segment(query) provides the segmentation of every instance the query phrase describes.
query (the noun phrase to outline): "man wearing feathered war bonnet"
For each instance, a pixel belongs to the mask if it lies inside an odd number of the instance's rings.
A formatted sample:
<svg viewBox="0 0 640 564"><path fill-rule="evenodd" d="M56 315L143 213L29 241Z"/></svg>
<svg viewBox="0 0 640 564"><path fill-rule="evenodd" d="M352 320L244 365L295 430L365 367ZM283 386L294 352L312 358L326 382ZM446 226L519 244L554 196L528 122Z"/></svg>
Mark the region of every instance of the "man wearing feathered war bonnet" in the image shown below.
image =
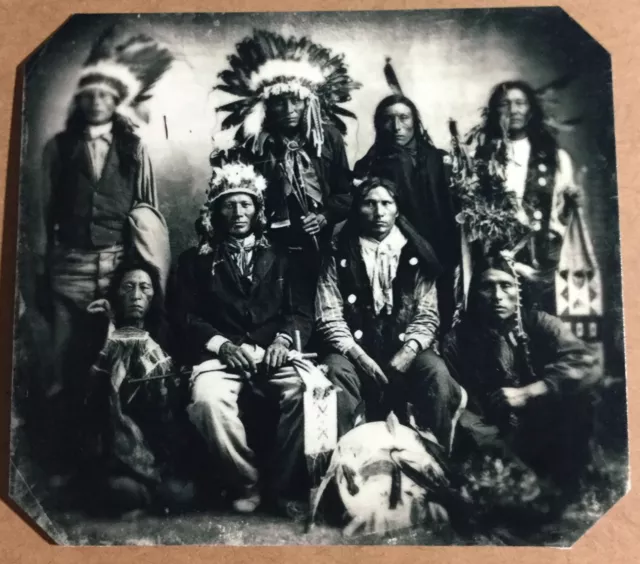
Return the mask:
<svg viewBox="0 0 640 564"><path fill-rule="evenodd" d="M543 101L555 89L555 85L537 91L525 81L507 81L497 85L491 93L482 124L472 131L467 141L474 146L474 158L489 174L500 178L507 192L515 197L518 216L522 224L535 232L526 247L518 253L516 268L529 280L535 280L535 286L529 285L529 297L539 308L552 313L555 309L552 284L569 218L574 207L582 204L582 192L575 182L572 161L567 152L558 146L553 130L570 128L575 120L561 123L544 110ZM565 84L559 81L558 89Z"/></svg>
<svg viewBox="0 0 640 564"><path fill-rule="evenodd" d="M574 336L558 318L520 305L519 282L512 260L495 250L476 261L466 310L443 344L443 356L452 375L468 393L469 403L461 418L455 451L464 459L477 452L497 451L514 453L541 477L549 478L566 489L578 486L580 473L585 469L589 453L588 442L593 421L589 395L600 375L592 369L592 359L584 343Z"/></svg>
<svg viewBox="0 0 640 564"><path fill-rule="evenodd" d="M392 408L401 420L432 434L447 453L452 443L456 420L465 404L464 391L450 377L442 360L434 350L439 320L435 281L442 269L431 247L398 212L398 190L391 181L369 177L355 189L352 215L338 237L333 254L326 260L319 280L316 298L316 323L327 353L323 362L329 367L329 375L344 391L338 396L341 431L348 431L355 421L364 403L368 417L384 418Z"/></svg>
<svg viewBox="0 0 640 564"><path fill-rule="evenodd" d="M263 192L266 186L265 180L251 165L234 161L214 168L207 200L198 223L201 245L185 252L179 259L176 280L175 321L182 339L183 363L193 367L192 384L192 402L188 408L189 417L206 441L221 473L224 483L234 498L233 508L241 512L253 512L261 502L257 456L249 442L245 424L248 417L257 418L256 410L244 408L240 417L239 398L263 397L277 412L277 426L269 458L267 481L277 503L290 494L298 469L304 468L303 431L303 387L301 379L290 370L279 370L287 363L296 333L300 333L301 346L308 340L312 323L312 288L302 281L300 265L290 258L287 251L268 241L264 234L265 225ZM265 410L260 412L260 426L266 427Z"/></svg>
<svg viewBox="0 0 640 564"><path fill-rule="evenodd" d="M54 381L49 391L51 396L64 389L67 397L84 377L97 352L86 337L97 333L85 309L90 302L105 295L114 272L127 254L134 253L138 242L129 225L147 217L153 224L151 239L166 240L166 225L157 211L157 196L149 157L130 119L140 103L149 97L149 91L171 64L172 55L147 36L126 34L123 29L110 28L97 40L82 70L65 129L48 142L44 150L41 187L38 200L38 235L36 243L39 306L51 321L55 352ZM129 213L140 207L144 209L135 219ZM146 259L156 260L145 251ZM146 232L146 227L138 224L138 228ZM166 259L164 251L160 263Z"/></svg>
<svg viewBox="0 0 640 564"><path fill-rule="evenodd" d="M231 68L219 74L222 82L217 88L240 98L217 109L229 113L223 122L223 129L239 126L235 137L247 150L247 158L269 182L265 195L266 215L271 238L297 252L298 259L306 262L314 285L319 265L319 250L328 245L335 225L346 218L350 203L350 172L342 135L347 129L339 116L356 117L339 105L350 100L350 91L359 86L349 78L342 55L337 55L305 38L286 38L274 33L260 30L237 45L237 53L229 57Z"/></svg>

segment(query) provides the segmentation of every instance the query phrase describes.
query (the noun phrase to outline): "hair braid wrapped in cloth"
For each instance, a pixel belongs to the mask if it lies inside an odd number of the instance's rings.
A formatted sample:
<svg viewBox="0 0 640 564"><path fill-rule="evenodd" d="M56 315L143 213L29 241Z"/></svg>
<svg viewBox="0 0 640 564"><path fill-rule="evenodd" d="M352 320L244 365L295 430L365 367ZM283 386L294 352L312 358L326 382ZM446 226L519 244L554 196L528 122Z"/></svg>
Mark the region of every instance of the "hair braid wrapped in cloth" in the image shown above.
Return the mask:
<svg viewBox="0 0 640 564"><path fill-rule="evenodd" d="M347 129L341 117L356 118L355 114L340 105L351 101L351 91L361 86L349 77L343 54L336 54L304 37L285 37L267 30L255 30L253 35L242 40L236 47L236 53L227 57L230 67L217 75L221 82L215 88L236 97L234 101L221 105L216 109L228 114L222 122L222 130L237 127L237 139L243 144L250 142L256 145L264 126L265 102L269 97L287 94L308 101L306 115L306 136L320 154L324 141L323 124L332 123L343 135Z"/></svg>

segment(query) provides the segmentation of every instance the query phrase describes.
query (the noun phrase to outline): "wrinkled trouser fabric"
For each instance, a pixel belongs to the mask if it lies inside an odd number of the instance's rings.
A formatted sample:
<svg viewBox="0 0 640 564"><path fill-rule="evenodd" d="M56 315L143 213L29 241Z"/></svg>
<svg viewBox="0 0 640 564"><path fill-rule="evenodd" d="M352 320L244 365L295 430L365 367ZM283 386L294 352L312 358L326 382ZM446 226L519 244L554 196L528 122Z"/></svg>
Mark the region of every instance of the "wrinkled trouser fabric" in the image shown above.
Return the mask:
<svg viewBox="0 0 640 564"><path fill-rule="evenodd" d="M226 485L240 494L253 490L257 485L260 476L254 450L250 447L245 426L241 416L238 399L248 384L243 376L229 372L207 372L198 376L193 384L192 402L187 409L191 421L205 440L218 463ZM263 393L267 400L278 407L276 434L273 449L268 455L267 468L270 489L276 496L284 495L299 476L298 470L304 467L303 384L299 375L267 379L257 384L258 393Z"/></svg>
<svg viewBox="0 0 640 564"><path fill-rule="evenodd" d="M430 431L448 453L454 438L456 424L466 404L466 395L461 387L453 380L443 360L431 349L420 352L405 375L387 375L391 382L381 393L372 385L367 376L359 374L357 368L344 356L337 354L330 354L322 361L330 368L327 377L342 390L338 395L339 435L341 436L350 430L364 405L369 420L383 419L392 409L403 424L408 423L407 403L410 407L418 429Z"/></svg>
<svg viewBox="0 0 640 564"><path fill-rule="evenodd" d="M51 271L51 284L54 314L52 332L54 356L54 375L52 387L60 389L73 389L78 382L86 379L86 372L94 361L104 338L100 328L105 329L104 318L86 313L87 306L94 300L106 297L113 275L125 258L123 246L115 246L108 249L97 251L88 251L57 248L53 253Z"/></svg>
<svg viewBox="0 0 640 564"><path fill-rule="evenodd" d="M52 251L49 275L53 317L51 329L52 363L51 378L46 382L44 394L48 398L43 417L56 422L49 427L52 437L47 448L55 446L58 453L53 455L54 464L76 468L78 460L83 457L85 420L88 415L84 406L86 396L89 370L99 353L106 334L107 322L105 316L88 314L86 308L94 300L106 297L115 271L124 260L125 254L123 246L115 246L104 250L90 251L57 247Z"/></svg>

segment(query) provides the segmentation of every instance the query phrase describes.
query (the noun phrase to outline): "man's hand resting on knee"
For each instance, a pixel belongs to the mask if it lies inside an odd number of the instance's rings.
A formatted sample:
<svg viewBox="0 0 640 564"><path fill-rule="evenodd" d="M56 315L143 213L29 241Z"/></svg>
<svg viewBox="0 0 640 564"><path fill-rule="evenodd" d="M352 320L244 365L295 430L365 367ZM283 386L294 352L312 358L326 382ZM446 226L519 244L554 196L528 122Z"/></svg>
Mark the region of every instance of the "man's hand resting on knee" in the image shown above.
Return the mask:
<svg viewBox="0 0 640 564"><path fill-rule="evenodd" d="M411 340L406 343L403 346L394 356L390 362L389 367L392 370L398 373L404 374L409 369L416 357L419 351L419 346L416 341Z"/></svg>
<svg viewBox="0 0 640 564"><path fill-rule="evenodd" d="M268 348L265 354L263 361L268 372L271 372L277 370L283 366L287 361L291 344L291 341L281 335L277 335L273 342Z"/></svg>
<svg viewBox="0 0 640 564"><path fill-rule="evenodd" d="M228 341L221 345L219 351L219 355L221 360L229 369L238 371L247 372L252 375L256 373L257 368L255 360L249 352L240 346L237 346Z"/></svg>
<svg viewBox="0 0 640 564"><path fill-rule="evenodd" d="M358 346L350 349L347 356L366 376L370 378L380 387L389 383L386 376L378 364L370 357Z"/></svg>

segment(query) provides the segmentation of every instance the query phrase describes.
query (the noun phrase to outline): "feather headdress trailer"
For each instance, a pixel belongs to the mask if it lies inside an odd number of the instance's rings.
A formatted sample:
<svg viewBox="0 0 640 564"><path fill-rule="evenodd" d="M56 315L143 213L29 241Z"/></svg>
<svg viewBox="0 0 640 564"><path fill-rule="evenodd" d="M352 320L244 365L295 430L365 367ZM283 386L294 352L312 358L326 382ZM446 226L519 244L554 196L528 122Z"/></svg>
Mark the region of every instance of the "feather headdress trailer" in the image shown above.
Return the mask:
<svg viewBox="0 0 640 564"><path fill-rule="evenodd" d="M130 34L122 27L114 26L107 29L96 41L81 71L77 89L77 93L96 88L106 90L112 93L118 101L118 111L135 119L137 107L150 98L152 88L169 68L173 61L173 56L167 48L159 45L155 39L141 33Z"/></svg>
<svg viewBox="0 0 640 564"><path fill-rule="evenodd" d="M242 142L256 138L262 133L266 114L265 101L273 96L289 95L307 102L305 116L306 136L319 151L323 143L323 123L331 123L342 133L347 132L342 117L356 118L353 113L340 105L351 100L351 91L361 86L349 77L343 54L336 54L307 38L285 37L279 34L263 30L256 30L253 34L236 45L236 53L228 57L230 68L221 72L217 89L237 97L234 101L221 106L216 109L228 114L222 122L222 130L237 127L237 139Z"/></svg>

